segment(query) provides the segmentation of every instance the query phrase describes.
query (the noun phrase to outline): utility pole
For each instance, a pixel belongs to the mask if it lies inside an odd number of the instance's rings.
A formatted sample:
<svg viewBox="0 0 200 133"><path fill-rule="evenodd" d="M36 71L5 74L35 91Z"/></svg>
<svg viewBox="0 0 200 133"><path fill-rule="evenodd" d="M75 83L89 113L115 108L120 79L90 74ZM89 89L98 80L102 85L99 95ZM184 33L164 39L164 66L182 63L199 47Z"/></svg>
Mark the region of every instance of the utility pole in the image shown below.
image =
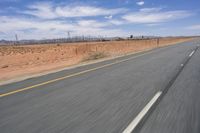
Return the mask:
<svg viewBox="0 0 200 133"><path fill-rule="evenodd" d="M68 38L70 38L70 31L66 32L68 33Z"/></svg>
<svg viewBox="0 0 200 133"><path fill-rule="evenodd" d="M157 47L159 47L159 41L160 41L158 36L157 41Z"/></svg>
<svg viewBox="0 0 200 133"><path fill-rule="evenodd" d="M71 36L71 31L67 31L68 39L70 41L72 41Z"/></svg>
<svg viewBox="0 0 200 133"><path fill-rule="evenodd" d="M19 43L18 42L18 36L19 35L15 34L15 44Z"/></svg>

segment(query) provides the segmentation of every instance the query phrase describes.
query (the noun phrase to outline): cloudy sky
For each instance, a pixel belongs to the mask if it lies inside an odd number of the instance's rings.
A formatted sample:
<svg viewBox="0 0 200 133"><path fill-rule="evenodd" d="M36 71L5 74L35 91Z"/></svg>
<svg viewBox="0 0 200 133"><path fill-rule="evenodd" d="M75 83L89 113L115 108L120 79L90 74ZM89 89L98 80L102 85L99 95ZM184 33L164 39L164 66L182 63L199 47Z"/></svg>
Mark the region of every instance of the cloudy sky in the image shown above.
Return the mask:
<svg viewBox="0 0 200 133"><path fill-rule="evenodd" d="M199 10L200 0L0 0L0 39L6 39L13 40L16 33L20 39L34 39L57 38L67 37L69 31L72 36L80 36L84 35L97 36L128 36L132 34L136 36L141 35L159 35L163 36L186 35L200 35L200 8Z"/></svg>

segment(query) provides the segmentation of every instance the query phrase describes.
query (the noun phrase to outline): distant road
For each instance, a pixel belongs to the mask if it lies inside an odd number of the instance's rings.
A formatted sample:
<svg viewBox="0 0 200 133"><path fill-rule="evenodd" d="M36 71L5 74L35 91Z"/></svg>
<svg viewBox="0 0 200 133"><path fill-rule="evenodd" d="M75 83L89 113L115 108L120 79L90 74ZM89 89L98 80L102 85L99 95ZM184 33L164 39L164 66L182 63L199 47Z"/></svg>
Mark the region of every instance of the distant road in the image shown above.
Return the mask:
<svg viewBox="0 0 200 133"><path fill-rule="evenodd" d="M3 133L123 133L135 132L148 133L200 133L200 47L198 50L196 46L200 45L200 41L193 41L156 49L150 51L102 62L73 69L59 72L39 77L29 79L19 82L6 85L0 86L0 132Z"/></svg>

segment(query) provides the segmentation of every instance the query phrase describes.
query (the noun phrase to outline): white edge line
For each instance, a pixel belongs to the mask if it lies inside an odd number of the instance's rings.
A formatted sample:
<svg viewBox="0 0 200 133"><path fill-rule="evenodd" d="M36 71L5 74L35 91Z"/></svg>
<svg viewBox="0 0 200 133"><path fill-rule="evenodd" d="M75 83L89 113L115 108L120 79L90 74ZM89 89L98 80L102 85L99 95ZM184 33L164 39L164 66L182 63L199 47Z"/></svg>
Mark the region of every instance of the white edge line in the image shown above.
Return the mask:
<svg viewBox="0 0 200 133"><path fill-rule="evenodd" d="M195 51L192 51L189 56L190 58L194 53Z"/></svg>
<svg viewBox="0 0 200 133"><path fill-rule="evenodd" d="M161 95L162 93L162 91L158 91L160 92L157 92L154 96L149 102L142 110L134 119L122 133L131 133L136 127L142 119L148 112L151 108Z"/></svg>

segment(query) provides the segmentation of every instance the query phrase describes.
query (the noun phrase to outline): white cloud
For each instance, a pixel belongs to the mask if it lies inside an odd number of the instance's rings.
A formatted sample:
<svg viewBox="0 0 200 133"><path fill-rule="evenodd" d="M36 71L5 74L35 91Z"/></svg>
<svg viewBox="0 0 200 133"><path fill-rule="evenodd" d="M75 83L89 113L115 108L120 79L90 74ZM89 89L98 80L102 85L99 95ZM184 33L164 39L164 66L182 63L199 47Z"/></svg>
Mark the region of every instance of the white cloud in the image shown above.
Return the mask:
<svg viewBox="0 0 200 133"><path fill-rule="evenodd" d="M25 11L22 12L25 14L27 14L35 16L41 18L52 18L67 17L65 18L72 17L81 17L96 16L111 15L123 13L127 11L127 9L123 8L110 9L98 7L92 6L57 6L53 6L53 4L49 3L37 3L28 7L29 9Z"/></svg>
<svg viewBox="0 0 200 133"><path fill-rule="evenodd" d="M190 12L182 10L168 11L161 11L161 9L159 8L143 8L145 9L140 9L140 11L139 12L135 12L127 14L121 17L125 20L131 23L158 23L170 21L183 18L187 17L193 14L190 13Z"/></svg>
<svg viewBox="0 0 200 133"><path fill-rule="evenodd" d="M186 28L186 29L193 30L200 30L200 24L198 25L193 25Z"/></svg>
<svg viewBox="0 0 200 133"><path fill-rule="evenodd" d="M53 8L52 4L43 2L44 3L38 3L28 6L29 10L23 11L22 12L22 13L35 16L41 18L47 18L45 19L52 18L56 18L58 16L55 12Z"/></svg>
<svg viewBox="0 0 200 133"><path fill-rule="evenodd" d="M114 17L111 15L107 16L104 17L107 19L112 19Z"/></svg>
<svg viewBox="0 0 200 133"><path fill-rule="evenodd" d="M159 23L150 23L148 24L145 25L151 27L155 26L159 26L161 24Z"/></svg>
<svg viewBox="0 0 200 133"><path fill-rule="evenodd" d="M110 20L109 23L116 25L128 24L127 23L127 22L122 20L112 19L114 20Z"/></svg>
<svg viewBox="0 0 200 133"><path fill-rule="evenodd" d="M84 27L94 27L99 28L109 26L110 24L106 22L99 22L95 20L80 20L79 22L78 20L78 25Z"/></svg>
<svg viewBox="0 0 200 133"><path fill-rule="evenodd" d="M56 8L56 12L59 16L66 17L78 17L93 16L108 15L113 14L117 14L122 13L126 11L127 10L123 8L113 9L109 9L96 7L88 6L82 6L70 7L66 6L64 7L58 7Z"/></svg>
<svg viewBox="0 0 200 133"><path fill-rule="evenodd" d="M144 1L140 1L135 3L140 6L141 6L145 4L145 2Z"/></svg>
<svg viewBox="0 0 200 133"><path fill-rule="evenodd" d="M138 11L142 12L158 12L162 10L162 8L143 8Z"/></svg>
<svg viewBox="0 0 200 133"><path fill-rule="evenodd" d="M66 22L59 20L43 20L31 19L12 17L0 17L0 31L1 33L5 33L4 35L0 35L0 39L3 36L5 40L5 35L9 38L13 38L14 34L18 34L20 39L33 39L54 38L58 38L67 37L67 31L72 31L72 36L81 35L85 35L85 36L89 35L96 36L100 35L103 36L122 36L126 34L125 32L119 29L110 29L109 27L110 23L106 22L99 22L95 20L79 20L75 22L71 23L72 22Z"/></svg>
<svg viewBox="0 0 200 133"><path fill-rule="evenodd" d="M65 6L61 5L57 5L50 3L45 2L41 2L28 6L26 10L16 10L17 15L13 16L0 16L0 39L5 37L9 38L13 38L15 33L19 34L20 39L31 39L54 38L58 38L67 37L67 32L72 30L72 36L79 35L86 35L99 36L97 35L106 36L122 36L127 35L127 32L131 30L127 27L131 24L142 24L146 26L156 26L166 22L187 17L193 14L183 10L167 11L163 11L162 8L142 8L135 12L124 8L110 8L91 6L77 5L73 6L69 5ZM199 29L199 25L195 25L188 28L189 29ZM124 26L124 29L120 29L120 26Z"/></svg>
<svg viewBox="0 0 200 133"><path fill-rule="evenodd" d="M22 30L27 29L38 29L42 30L57 29L63 30L64 29L68 30L74 27L74 25L69 23L64 23L61 21L43 21L32 19L19 18L13 17L0 17L0 29L5 32L10 31Z"/></svg>

